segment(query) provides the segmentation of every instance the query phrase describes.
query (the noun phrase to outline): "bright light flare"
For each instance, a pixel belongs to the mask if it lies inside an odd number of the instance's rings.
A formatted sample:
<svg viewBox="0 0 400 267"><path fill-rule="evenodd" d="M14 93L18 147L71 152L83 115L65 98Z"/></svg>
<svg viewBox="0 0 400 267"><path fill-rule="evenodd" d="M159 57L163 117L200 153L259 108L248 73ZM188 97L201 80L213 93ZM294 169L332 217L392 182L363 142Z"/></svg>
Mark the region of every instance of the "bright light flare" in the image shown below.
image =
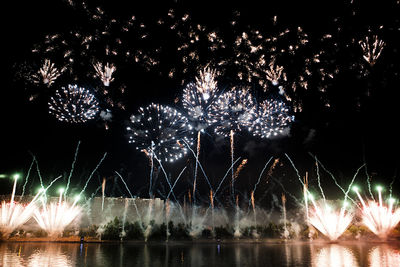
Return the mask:
<svg viewBox="0 0 400 267"><path fill-rule="evenodd" d="M378 202L372 200L364 201L364 200L358 191L356 191L357 195L360 200L361 204L362 218L363 224L369 228L375 235L382 239L386 239L390 233L397 225L400 221L400 208L394 208L395 201L393 198L389 198L386 205L384 201L383 202L381 191L382 193L383 188L379 186L377 187L378 195Z"/></svg>
<svg viewBox="0 0 400 267"><path fill-rule="evenodd" d="M309 222L324 235L332 241L337 240L346 230L352 221L353 215L350 211L346 210L346 203L340 209L336 209L333 205L329 205L324 201L316 202L313 197L309 197L314 207L310 209Z"/></svg>
<svg viewBox="0 0 400 267"><path fill-rule="evenodd" d="M0 208L0 232L6 237L10 235L14 230L28 221L31 217L35 208L35 204L30 202L27 206L19 203L9 202L2 201Z"/></svg>
<svg viewBox="0 0 400 267"><path fill-rule="evenodd" d="M41 228L48 233L49 237L55 237L60 236L66 227L71 223L79 216L81 212L81 208L75 205L76 202L71 205L66 201L56 202L48 204L42 198L42 207L34 210L33 216L36 221Z"/></svg>
<svg viewBox="0 0 400 267"><path fill-rule="evenodd" d="M28 221L31 217L33 213L36 208L36 201L43 191L39 191L31 201L26 205L14 202L15 189L13 191L10 202L2 201L0 208L0 231L3 236L7 237L16 229ZM17 180L15 178L15 183Z"/></svg>

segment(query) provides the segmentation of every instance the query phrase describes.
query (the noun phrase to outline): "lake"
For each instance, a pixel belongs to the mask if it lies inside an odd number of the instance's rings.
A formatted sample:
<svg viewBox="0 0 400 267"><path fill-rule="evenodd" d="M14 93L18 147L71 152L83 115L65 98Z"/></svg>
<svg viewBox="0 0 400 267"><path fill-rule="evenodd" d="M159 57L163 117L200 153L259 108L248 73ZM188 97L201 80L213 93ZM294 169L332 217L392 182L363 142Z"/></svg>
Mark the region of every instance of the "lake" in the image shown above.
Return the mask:
<svg viewBox="0 0 400 267"><path fill-rule="evenodd" d="M198 267L203 266L207 267L214 266L257 266L290 267L294 266L343 267L395 267L400 266L400 243L378 243L354 242L333 244L317 242L271 243L249 243L243 242L219 243L215 242L211 243L176 242L162 243L151 243L147 244L141 243L72 243L20 242L1 242L0 247L0 266L8 267L29 266L36 267L43 266L60 267L75 266L106 267L111 266L115 267L120 266L189 266Z"/></svg>

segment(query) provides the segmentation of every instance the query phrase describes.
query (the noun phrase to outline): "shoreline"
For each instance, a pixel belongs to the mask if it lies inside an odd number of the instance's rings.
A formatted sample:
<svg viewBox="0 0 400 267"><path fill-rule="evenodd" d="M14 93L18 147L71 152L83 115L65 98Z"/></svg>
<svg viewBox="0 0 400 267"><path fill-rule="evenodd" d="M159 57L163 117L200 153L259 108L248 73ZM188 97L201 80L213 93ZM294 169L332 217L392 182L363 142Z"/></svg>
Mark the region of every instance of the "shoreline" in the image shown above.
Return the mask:
<svg viewBox="0 0 400 267"><path fill-rule="evenodd" d="M80 237L67 237L51 238L45 237L47 238L19 238L1 239L0 243L71 243L114 244L180 244L178 243L188 244L258 244L276 245L287 244L314 244L318 245L331 244L348 245L364 243L367 244L400 244L400 240L398 239L381 240L377 239L375 240L371 239L359 240L345 240L331 241L322 239L308 240L296 240L274 239L205 239L183 240L150 240L146 241L142 240L101 240L93 238L85 238L82 242Z"/></svg>

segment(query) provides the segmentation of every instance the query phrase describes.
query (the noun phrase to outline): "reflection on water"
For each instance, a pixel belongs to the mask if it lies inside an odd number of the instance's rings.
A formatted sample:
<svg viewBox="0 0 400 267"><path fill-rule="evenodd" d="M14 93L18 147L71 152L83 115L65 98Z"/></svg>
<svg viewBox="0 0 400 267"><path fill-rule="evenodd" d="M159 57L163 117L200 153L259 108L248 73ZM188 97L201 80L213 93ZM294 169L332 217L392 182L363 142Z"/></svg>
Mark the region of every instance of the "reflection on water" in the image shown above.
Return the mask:
<svg viewBox="0 0 400 267"><path fill-rule="evenodd" d="M72 259L76 258L76 245L70 244L65 245L40 243L35 244L13 243L5 243L0 245L0 255L1 257L0 266L9 267L39 267L37 266L46 267L58 266L63 267L74 266Z"/></svg>
<svg viewBox="0 0 400 267"><path fill-rule="evenodd" d="M369 255L369 263L371 267L387 267L400 266L400 252L398 247L395 249L385 244L384 245L378 246L375 247L370 250Z"/></svg>
<svg viewBox="0 0 400 267"><path fill-rule="evenodd" d="M81 266L139 266L143 267L164 266L208 266L266 266L289 267L294 266L309 267L387 267L400 266L400 244L355 243L347 244L301 243L272 244L258 243L202 243L195 244L182 242L158 243L144 244L140 243L118 244L90 244L46 243L7 243L0 243L0 266L9 267L46 266L58 267Z"/></svg>
<svg viewBox="0 0 400 267"><path fill-rule="evenodd" d="M318 267L322 266L337 267L344 267L346 266L359 267L359 265L353 251L350 248L336 244L333 244L326 246L315 249L316 251L315 253L313 250L315 248L311 247L312 262L312 266Z"/></svg>

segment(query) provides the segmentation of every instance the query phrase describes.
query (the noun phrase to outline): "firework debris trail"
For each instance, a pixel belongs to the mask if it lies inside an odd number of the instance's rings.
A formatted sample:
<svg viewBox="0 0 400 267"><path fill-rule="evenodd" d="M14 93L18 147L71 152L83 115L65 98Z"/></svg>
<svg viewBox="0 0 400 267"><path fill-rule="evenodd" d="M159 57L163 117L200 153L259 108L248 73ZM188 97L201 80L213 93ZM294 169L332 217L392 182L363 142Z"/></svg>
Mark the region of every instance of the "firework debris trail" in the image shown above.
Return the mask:
<svg viewBox="0 0 400 267"><path fill-rule="evenodd" d="M88 184L92 177L99 167L107 155L107 152L105 152L103 156L97 165L91 173L86 182L83 188L78 195L79 195L79 196L83 194L83 193L86 189Z"/></svg>
<svg viewBox="0 0 400 267"><path fill-rule="evenodd" d="M203 167L198 158L197 156L196 158L196 153L194 151L190 146L190 144L188 144L186 140L183 140L189 150L193 155L196 159L196 162L200 168L207 182L210 189L213 190L212 186L208 177L205 172Z"/></svg>
<svg viewBox="0 0 400 267"><path fill-rule="evenodd" d="M170 190L172 190L169 192L171 192L175 200L179 207L181 214L182 217L186 225L186 219L183 213L183 211L182 207L178 201L176 196L173 190L173 188L170 181L169 182L168 176L161 162L155 154L154 153L154 157L158 162L162 171L163 171L164 175Z"/></svg>
<svg viewBox="0 0 400 267"><path fill-rule="evenodd" d="M70 185L70 181L72 176L77 158L78 153L80 144L80 142L79 140L75 151L74 157L71 168L67 181L66 190L65 188L64 194L64 198L65 198Z"/></svg>
<svg viewBox="0 0 400 267"><path fill-rule="evenodd" d="M21 199L24 196L26 187L27 184L29 179L30 173L34 163L35 163L35 158L34 155L32 161L28 170L28 172L26 176L25 181L23 185L23 191L22 189Z"/></svg>
<svg viewBox="0 0 400 267"><path fill-rule="evenodd" d="M337 180L331 172L325 168L325 167L315 156L310 153L311 156L315 159L325 172L327 172L330 176L338 188L344 193L345 199L349 199L353 202L352 203L356 204L356 202L349 196L348 195L352 185L354 183L355 179L359 172L364 166L365 168L365 164L361 165L357 170L352 179L346 191L341 185L340 187L339 182L338 184Z"/></svg>
<svg viewBox="0 0 400 267"><path fill-rule="evenodd" d="M121 180L124 184L127 190L133 201L133 202L135 209L137 215L139 220L140 220L140 228L141 226L142 230L144 230L143 227L142 222L142 218L139 212L138 208L136 204L135 198L132 194L123 178L116 170L115 173L119 176Z"/></svg>
<svg viewBox="0 0 400 267"><path fill-rule="evenodd" d="M262 170L261 171L257 181L254 186L253 191L252 189L252 194L254 194L257 188L257 185L260 183L261 179L262 176L268 165L271 161L273 159L272 155L270 158L265 164ZM249 210L251 203L252 205L251 200L251 199L249 201L248 208Z"/></svg>

